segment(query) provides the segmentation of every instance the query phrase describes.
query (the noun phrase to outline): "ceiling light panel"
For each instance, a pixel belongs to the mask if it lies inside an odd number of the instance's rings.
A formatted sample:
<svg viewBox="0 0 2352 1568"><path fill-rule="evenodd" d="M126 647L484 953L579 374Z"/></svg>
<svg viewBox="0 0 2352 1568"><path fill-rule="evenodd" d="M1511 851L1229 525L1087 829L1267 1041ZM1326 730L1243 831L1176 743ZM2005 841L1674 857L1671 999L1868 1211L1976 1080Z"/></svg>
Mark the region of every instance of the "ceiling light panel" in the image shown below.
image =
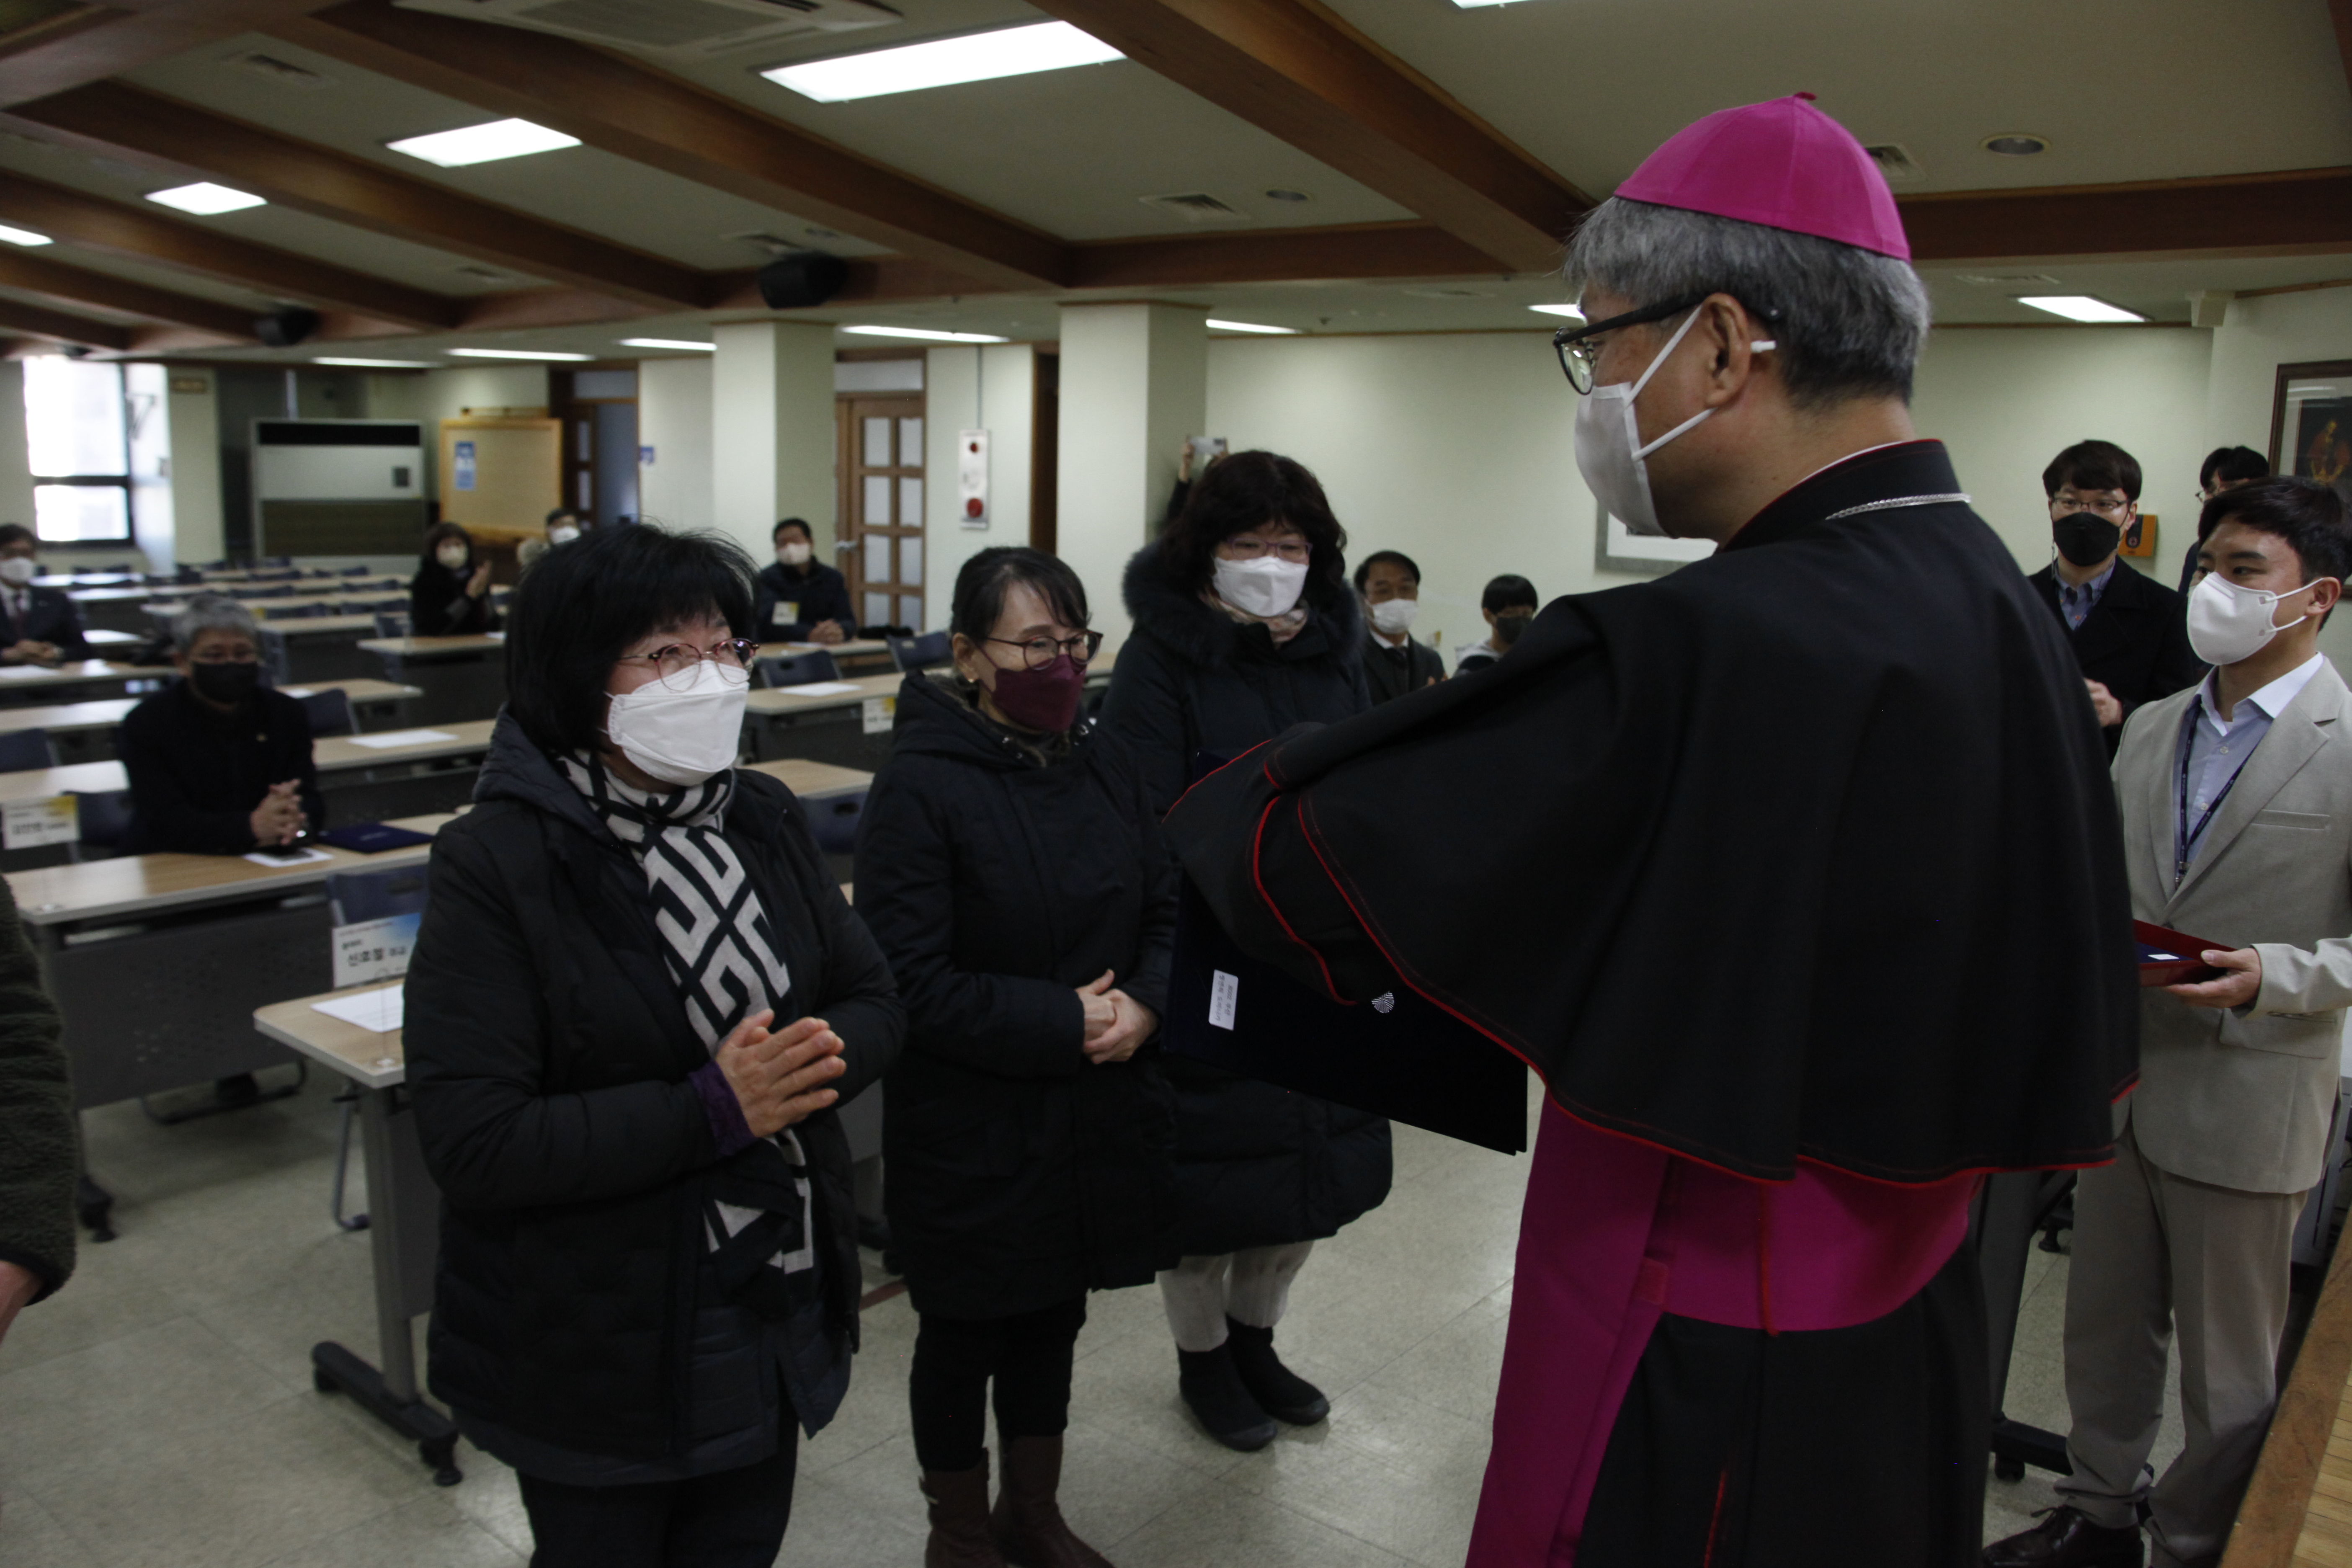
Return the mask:
<svg viewBox="0 0 2352 1568"><path fill-rule="evenodd" d="M651 338L633 338L618 341L619 346L642 349L707 352L715 352L715 342Z"/></svg>
<svg viewBox="0 0 2352 1568"><path fill-rule="evenodd" d="M759 73L767 79L816 101L835 102L1109 62L1124 58L1121 53L1066 22L1051 21L778 67Z"/></svg>
<svg viewBox="0 0 2352 1568"><path fill-rule="evenodd" d="M445 352L454 356L488 359L556 362L587 362L596 357L589 354L565 352L470 348L453 348Z"/></svg>
<svg viewBox="0 0 2352 1568"><path fill-rule="evenodd" d="M197 216L213 216L267 205L263 198L209 182L197 183L145 194L146 200Z"/></svg>
<svg viewBox="0 0 2352 1568"><path fill-rule="evenodd" d="M939 342L981 343L1003 343L1012 340L1000 336L933 330L904 328L876 325L846 325L838 329L845 333Z"/></svg>
<svg viewBox="0 0 2352 1568"><path fill-rule="evenodd" d="M1209 330L1254 334L1276 335L1298 335L1299 330L1274 325L1241 322L1212 319L1205 323Z"/></svg>
<svg viewBox="0 0 2352 1568"><path fill-rule="evenodd" d="M0 240L11 244L25 247L45 246L53 243L51 237L37 233L5 225L0 225Z"/></svg>
<svg viewBox="0 0 2352 1568"><path fill-rule="evenodd" d="M428 362L347 357L315 357L310 362L316 365L346 368L417 369L434 369L441 367Z"/></svg>
<svg viewBox="0 0 2352 1568"><path fill-rule="evenodd" d="M578 139L520 119L509 119L389 142L388 149L444 167L461 167L581 145Z"/></svg>
<svg viewBox="0 0 2352 1568"><path fill-rule="evenodd" d="M2146 321L2146 317L2090 296L2018 296L2019 303L2074 321L2088 323L2133 323Z"/></svg>

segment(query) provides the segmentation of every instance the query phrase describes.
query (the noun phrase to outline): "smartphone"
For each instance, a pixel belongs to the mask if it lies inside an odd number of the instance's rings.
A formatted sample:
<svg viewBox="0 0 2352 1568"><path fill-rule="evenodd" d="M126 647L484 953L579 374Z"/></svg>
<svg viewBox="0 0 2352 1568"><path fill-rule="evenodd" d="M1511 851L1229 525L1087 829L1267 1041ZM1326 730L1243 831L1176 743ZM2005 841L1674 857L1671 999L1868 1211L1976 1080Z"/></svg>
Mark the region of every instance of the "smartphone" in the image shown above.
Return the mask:
<svg viewBox="0 0 2352 1568"><path fill-rule="evenodd" d="M1228 443L1226 437L1192 437L1188 440L1196 462L1211 460L1223 457L1228 454Z"/></svg>

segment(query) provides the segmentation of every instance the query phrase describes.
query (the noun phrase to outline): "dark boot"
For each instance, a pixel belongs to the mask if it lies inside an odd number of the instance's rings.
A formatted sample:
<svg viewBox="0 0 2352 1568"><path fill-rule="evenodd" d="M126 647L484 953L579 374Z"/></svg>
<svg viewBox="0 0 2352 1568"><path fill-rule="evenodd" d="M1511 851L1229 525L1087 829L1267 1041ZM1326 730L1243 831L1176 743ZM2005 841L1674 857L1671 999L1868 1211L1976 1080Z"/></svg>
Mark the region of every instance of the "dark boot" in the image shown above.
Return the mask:
<svg viewBox="0 0 2352 1568"><path fill-rule="evenodd" d="M1276 1356L1272 1344L1274 1329L1243 1324L1228 1317L1228 1347L1241 1381L1262 1409L1286 1423L1303 1426L1319 1423L1328 1416L1329 1402L1318 1389L1289 1370Z"/></svg>
<svg viewBox="0 0 2352 1568"><path fill-rule="evenodd" d="M2136 1527L2113 1529L2096 1526L2084 1514L2069 1505L2046 1510L2037 1527L1998 1542L1983 1549L1982 1560L1987 1568L2142 1568L2145 1560L2141 1531Z"/></svg>
<svg viewBox="0 0 2352 1568"><path fill-rule="evenodd" d="M1002 1487L989 1524L1004 1560L1017 1568L1113 1568L1104 1557L1073 1534L1059 1510L1057 1498L1064 1445L1062 1436L1003 1438L1003 1461Z"/></svg>
<svg viewBox="0 0 2352 1568"><path fill-rule="evenodd" d="M930 1530L924 1554L924 1568L1005 1568L1004 1560L991 1532L989 1510L989 1466L984 1451L980 1465L962 1472L924 1471L920 1484L927 1504Z"/></svg>
<svg viewBox="0 0 2352 1568"><path fill-rule="evenodd" d="M1207 1352L1180 1351L1180 1394L1211 1436L1223 1445L1241 1451L1255 1451L1274 1440L1277 1427L1254 1398L1236 1370L1230 1342Z"/></svg>

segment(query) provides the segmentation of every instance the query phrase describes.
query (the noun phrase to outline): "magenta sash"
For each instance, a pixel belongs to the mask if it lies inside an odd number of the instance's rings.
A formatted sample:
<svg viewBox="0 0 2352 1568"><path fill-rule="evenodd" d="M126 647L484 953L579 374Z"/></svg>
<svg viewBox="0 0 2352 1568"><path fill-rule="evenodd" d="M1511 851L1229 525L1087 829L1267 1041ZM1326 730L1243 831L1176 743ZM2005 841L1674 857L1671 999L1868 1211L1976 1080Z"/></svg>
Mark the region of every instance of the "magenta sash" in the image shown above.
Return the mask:
<svg viewBox="0 0 2352 1568"><path fill-rule="evenodd" d="M1925 1287L1964 1238L1973 1173L1926 1186L1893 1186L1809 1163L1787 1184L1749 1182L1644 1143L1597 1131L1547 1104L1527 1193L1490 1458L1467 1561L1472 1568L1571 1568L1602 1457L1626 1390L1661 1312L1768 1331L1844 1328L1885 1316Z"/></svg>

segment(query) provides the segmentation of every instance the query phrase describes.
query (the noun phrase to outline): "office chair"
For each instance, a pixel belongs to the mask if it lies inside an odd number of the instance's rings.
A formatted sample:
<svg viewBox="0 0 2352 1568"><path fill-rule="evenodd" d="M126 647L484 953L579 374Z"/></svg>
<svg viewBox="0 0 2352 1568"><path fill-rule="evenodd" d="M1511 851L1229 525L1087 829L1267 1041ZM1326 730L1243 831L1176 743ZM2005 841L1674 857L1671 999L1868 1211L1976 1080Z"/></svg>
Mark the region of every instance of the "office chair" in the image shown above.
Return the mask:
<svg viewBox="0 0 2352 1568"><path fill-rule="evenodd" d="M76 862L86 858L103 858L88 856L85 851L99 849L120 852L127 846L131 816L131 797L129 789L91 792L73 792L77 805L79 838L71 854Z"/></svg>
<svg viewBox="0 0 2352 1568"><path fill-rule="evenodd" d="M796 656L762 658L754 661L761 686L772 689L834 681L839 678L834 656L827 650L820 649Z"/></svg>
<svg viewBox="0 0 2352 1568"><path fill-rule="evenodd" d="M810 815L812 833L821 850L829 855L846 855L854 853L856 833L866 799L866 792L862 790L853 795L830 795L803 804Z"/></svg>
<svg viewBox="0 0 2352 1568"><path fill-rule="evenodd" d="M400 613L379 611L374 614L374 628L376 638L407 637L413 635L412 619L404 605Z"/></svg>
<svg viewBox="0 0 2352 1568"><path fill-rule="evenodd" d="M298 700L308 716L313 739L358 733L359 726L347 692L338 687L316 690Z"/></svg>
<svg viewBox="0 0 2352 1568"><path fill-rule="evenodd" d="M289 640L284 631L264 624L257 628L260 658L274 685L293 684Z"/></svg>
<svg viewBox="0 0 2352 1568"><path fill-rule="evenodd" d="M949 663L952 658L950 635L944 630L910 637L889 637L885 639L895 667L901 673L929 668Z"/></svg>
<svg viewBox="0 0 2352 1568"><path fill-rule="evenodd" d="M47 731L42 729L28 729L0 734L0 773L45 769L58 765L55 749Z"/></svg>

